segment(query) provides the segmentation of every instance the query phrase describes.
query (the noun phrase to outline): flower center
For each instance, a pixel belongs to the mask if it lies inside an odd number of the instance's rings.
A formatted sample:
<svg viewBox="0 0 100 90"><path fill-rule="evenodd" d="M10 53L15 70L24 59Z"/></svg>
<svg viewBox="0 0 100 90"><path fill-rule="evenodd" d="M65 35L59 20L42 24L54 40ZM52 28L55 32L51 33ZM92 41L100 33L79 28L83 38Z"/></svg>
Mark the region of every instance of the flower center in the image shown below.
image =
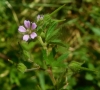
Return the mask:
<svg viewBox="0 0 100 90"><path fill-rule="evenodd" d="M27 29L27 33L30 34L32 33L31 29Z"/></svg>

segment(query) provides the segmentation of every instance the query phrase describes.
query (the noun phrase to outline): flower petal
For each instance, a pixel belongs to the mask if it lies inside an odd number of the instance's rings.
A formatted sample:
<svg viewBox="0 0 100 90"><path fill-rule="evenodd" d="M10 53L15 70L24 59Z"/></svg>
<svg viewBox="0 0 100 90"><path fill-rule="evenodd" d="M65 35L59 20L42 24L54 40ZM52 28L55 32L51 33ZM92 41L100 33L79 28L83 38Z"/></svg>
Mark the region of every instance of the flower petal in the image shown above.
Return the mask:
<svg viewBox="0 0 100 90"><path fill-rule="evenodd" d="M36 23L32 23L32 30L33 30L37 27Z"/></svg>
<svg viewBox="0 0 100 90"><path fill-rule="evenodd" d="M37 21L41 20L40 19L40 15L37 16Z"/></svg>
<svg viewBox="0 0 100 90"><path fill-rule="evenodd" d="M29 35L24 35L23 38L24 41L28 41L29 37Z"/></svg>
<svg viewBox="0 0 100 90"><path fill-rule="evenodd" d="M38 15L37 17L37 21L42 20L43 20L44 16L42 15Z"/></svg>
<svg viewBox="0 0 100 90"><path fill-rule="evenodd" d="M38 36L37 35L34 31L33 33L30 34L30 37L33 39Z"/></svg>
<svg viewBox="0 0 100 90"><path fill-rule="evenodd" d="M26 30L24 26L19 26L18 30L20 31L18 32L26 32Z"/></svg>
<svg viewBox="0 0 100 90"><path fill-rule="evenodd" d="M25 20L24 23L24 24L26 28L30 28L30 21L28 20L29 21Z"/></svg>

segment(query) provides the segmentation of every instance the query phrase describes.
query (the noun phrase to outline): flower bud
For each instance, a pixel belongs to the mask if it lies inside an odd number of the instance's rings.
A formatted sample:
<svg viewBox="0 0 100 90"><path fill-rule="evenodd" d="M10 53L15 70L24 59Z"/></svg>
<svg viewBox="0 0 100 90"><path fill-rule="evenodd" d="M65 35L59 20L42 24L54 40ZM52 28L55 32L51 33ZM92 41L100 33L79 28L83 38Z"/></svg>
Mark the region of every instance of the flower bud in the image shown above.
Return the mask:
<svg viewBox="0 0 100 90"><path fill-rule="evenodd" d="M23 63L19 63L17 67L18 70L23 73L25 72L27 68Z"/></svg>
<svg viewBox="0 0 100 90"><path fill-rule="evenodd" d="M77 61L73 61L69 64L69 68L74 72L78 72L81 68L82 63L76 62Z"/></svg>

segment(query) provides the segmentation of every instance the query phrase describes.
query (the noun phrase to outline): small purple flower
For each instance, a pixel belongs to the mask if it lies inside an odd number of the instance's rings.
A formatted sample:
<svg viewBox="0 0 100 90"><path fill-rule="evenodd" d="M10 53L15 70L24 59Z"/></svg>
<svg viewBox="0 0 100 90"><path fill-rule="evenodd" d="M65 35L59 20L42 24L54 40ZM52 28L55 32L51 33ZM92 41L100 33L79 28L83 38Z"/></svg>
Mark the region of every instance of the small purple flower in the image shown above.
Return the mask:
<svg viewBox="0 0 100 90"><path fill-rule="evenodd" d="M43 20L44 16L42 15L38 15L37 17L37 21L42 20Z"/></svg>
<svg viewBox="0 0 100 90"><path fill-rule="evenodd" d="M24 33L23 38L24 41L28 41L29 39L34 39L35 37L37 37L37 34L35 32L33 32L34 29L36 29L37 26L36 23L31 23L31 22L26 20L24 21L24 26L19 26L18 30L19 32ZM25 27L24 27L25 26Z"/></svg>

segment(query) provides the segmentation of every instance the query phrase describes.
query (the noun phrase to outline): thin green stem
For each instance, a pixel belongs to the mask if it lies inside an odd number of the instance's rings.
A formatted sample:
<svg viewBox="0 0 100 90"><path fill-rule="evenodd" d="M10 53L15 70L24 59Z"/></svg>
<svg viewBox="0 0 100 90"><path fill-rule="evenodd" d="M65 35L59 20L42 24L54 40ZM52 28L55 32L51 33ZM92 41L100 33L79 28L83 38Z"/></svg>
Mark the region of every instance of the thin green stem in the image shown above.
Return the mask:
<svg viewBox="0 0 100 90"><path fill-rule="evenodd" d="M43 41L41 37L42 36L39 36L37 37L41 45L42 45L43 49L47 50L47 44L44 42Z"/></svg>

